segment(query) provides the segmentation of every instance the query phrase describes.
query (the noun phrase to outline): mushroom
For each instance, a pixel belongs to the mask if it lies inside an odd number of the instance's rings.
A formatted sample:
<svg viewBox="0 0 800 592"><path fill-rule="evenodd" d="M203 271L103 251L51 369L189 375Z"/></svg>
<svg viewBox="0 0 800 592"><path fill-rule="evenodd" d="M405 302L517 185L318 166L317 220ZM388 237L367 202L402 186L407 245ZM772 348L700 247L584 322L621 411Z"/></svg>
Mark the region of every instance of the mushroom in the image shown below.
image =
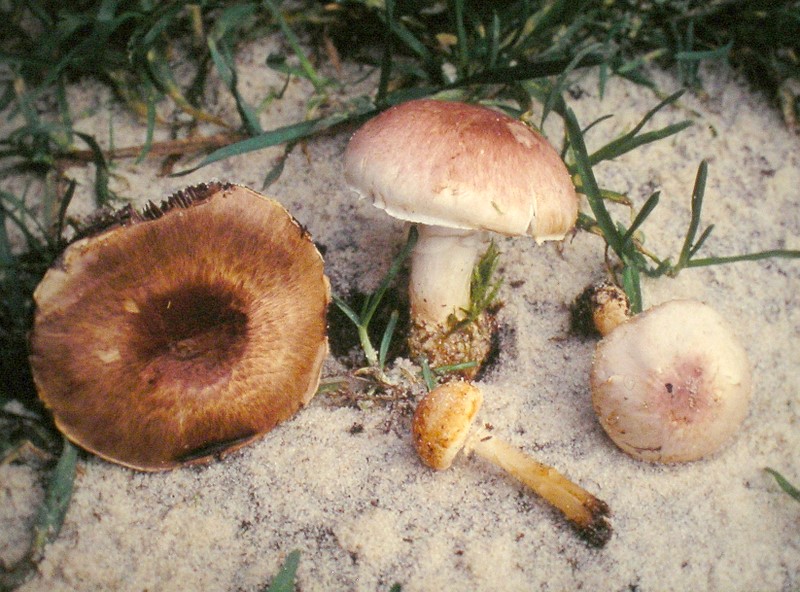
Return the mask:
<svg viewBox="0 0 800 592"><path fill-rule="evenodd" d="M747 354L731 328L720 315L709 306L695 300L673 300L654 307L621 323L608 322L602 331L605 335L595 348L590 378L593 407L603 428L618 447L635 458L648 461L668 463L696 460L715 452L728 442L746 417L751 391L751 378ZM620 304L612 297L609 301L616 308ZM600 311L599 316L609 318Z"/></svg>
<svg viewBox="0 0 800 592"><path fill-rule="evenodd" d="M608 505L566 478L553 468L538 462L519 449L494 436L486 427L470 430L482 402L482 392L473 384L462 381L452 381L435 388L420 401L414 415L412 427L414 447L423 463L436 470L444 470L450 467L459 451L463 449L466 455L473 452L504 470L527 486L562 513L582 537L593 546L602 547L610 538L612 530L608 519L610 512Z"/></svg>
<svg viewBox="0 0 800 592"><path fill-rule="evenodd" d="M462 318L470 306L471 273L486 239L485 230L508 235L531 235L536 241L561 240L574 225L577 215L578 199L568 171L555 149L538 133L520 121L486 107L423 98L394 106L366 123L351 138L344 156L345 179L357 192L397 219L419 224L419 237L412 256L409 292L412 326L409 344L413 354L426 355L433 365L474 359L480 363L488 352L491 330L481 326L472 330L475 335L462 337L460 344L450 330L453 321Z"/></svg>
<svg viewBox="0 0 800 592"><path fill-rule="evenodd" d="M53 414L57 427L74 443L103 458L136 469L151 471L206 461L251 442L294 414L314 396L327 348L326 312L330 295L321 257L307 233L279 203L238 185L213 183L186 188L158 206L151 203L140 215L130 207L118 213L107 228L71 243L34 292L36 311L30 342L30 364L39 396Z"/></svg>

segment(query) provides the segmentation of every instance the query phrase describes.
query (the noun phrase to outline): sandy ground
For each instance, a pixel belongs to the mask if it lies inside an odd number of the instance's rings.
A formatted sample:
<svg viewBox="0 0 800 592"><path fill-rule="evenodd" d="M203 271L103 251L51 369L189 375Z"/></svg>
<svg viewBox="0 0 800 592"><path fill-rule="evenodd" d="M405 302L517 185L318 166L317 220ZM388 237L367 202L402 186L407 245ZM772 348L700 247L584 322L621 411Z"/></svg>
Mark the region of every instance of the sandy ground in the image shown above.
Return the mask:
<svg viewBox="0 0 800 592"><path fill-rule="evenodd" d="M764 467L772 467L800 482L800 263L778 260L685 271L677 278L644 281L646 307L679 296L707 301L730 320L750 355L755 387L749 415L731 445L709 459L684 465L662 466L636 461L621 453L604 434L591 409L587 380L594 343L568 335L568 304L589 282L602 278L603 256L600 239L582 232L561 246L501 238L503 284L499 358L480 382L486 400L480 416L508 440L554 466L610 504L615 535L602 551L586 547L553 510L478 458L460 458L449 472L435 473L420 465L410 444L409 418L397 404L347 405L341 397L322 394L293 419L254 444L212 465L157 474L142 474L92 458L82 459L65 524L24 591L109 590L261 590L293 549L302 551L297 582L302 591L387 590L397 582L408 592L439 590L757 590L789 592L800 589L800 506L781 491ZM680 106L661 112L651 125L656 128L691 116L696 125L676 136L596 168L601 185L628 194L639 205L656 189L663 201L644 228L649 246L656 252L678 254L689 215L689 198L698 164L705 158L710 164L704 220L716 224L706 254L723 255L774 248L800 248L800 140L785 129L778 113L725 70L707 71L705 95L686 95ZM323 248L333 289L344 297L374 289L404 240L404 227L353 195L341 179L345 133L317 140L293 152L279 181L268 190L299 219ZM259 188L280 147L230 159L181 178L157 177L157 163L116 162L112 187L138 204L160 199L186 185L215 177ZM632 127L658 100L649 90L613 79L601 99L593 73L576 80L569 103L584 126L605 113L615 116L588 133L589 151ZM24 464L0 466L0 559L8 565L25 553L31 523L43 494L39 475ZM104 139L112 131L116 146L142 143L145 131L100 87L87 83L69 90L77 127ZM251 46L242 57L243 94L255 102L284 82L261 65L274 44L269 40ZM262 114L266 129L300 120L310 89L299 81ZM235 121L234 105L220 87L211 85L209 95L226 117ZM92 171L75 168L81 196L91 195ZM345 372L345 361L331 356L324 371L330 377ZM678 85L668 74L656 74L663 91L672 92ZM557 144L562 135L553 116L546 131ZM82 199L73 213L91 212L91 201Z"/></svg>

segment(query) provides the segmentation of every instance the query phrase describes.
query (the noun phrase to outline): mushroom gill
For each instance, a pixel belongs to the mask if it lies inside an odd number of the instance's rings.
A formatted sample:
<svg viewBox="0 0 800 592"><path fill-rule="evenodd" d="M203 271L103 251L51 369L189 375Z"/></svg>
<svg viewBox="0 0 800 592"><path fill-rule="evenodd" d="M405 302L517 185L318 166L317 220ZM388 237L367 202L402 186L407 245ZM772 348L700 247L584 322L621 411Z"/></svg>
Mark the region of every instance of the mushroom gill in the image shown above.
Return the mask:
<svg viewBox="0 0 800 592"><path fill-rule="evenodd" d="M35 292L36 312L30 342L30 363L40 397L52 411L57 426L70 440L103 458L140 470L161 470L192 462L203 462L248 443L291 416L314 395L327 348L326 315L330 294L321 256L303 228L277 202L239 185L212 183L186 188L158 206L151 204L140 214L128 207L113 217L108 226L71 244L45 276Z"/></svg>

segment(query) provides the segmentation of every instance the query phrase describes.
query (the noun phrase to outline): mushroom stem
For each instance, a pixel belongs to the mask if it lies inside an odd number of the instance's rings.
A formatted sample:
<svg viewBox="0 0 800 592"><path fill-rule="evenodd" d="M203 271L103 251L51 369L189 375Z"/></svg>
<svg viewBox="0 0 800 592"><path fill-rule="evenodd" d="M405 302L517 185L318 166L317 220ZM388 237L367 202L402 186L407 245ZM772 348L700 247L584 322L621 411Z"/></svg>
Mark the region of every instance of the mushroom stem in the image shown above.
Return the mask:
<svg viewBox="0 0 800 592"><path fill-rule="evenodd" d="M461 317L470 304L470 288L472 272L484 240L483 233L468 230L426 225L420 225L418 241L412 254L411 273L409 291L412 318L443 325L451 314Z"/></svg>
<svg viewBox="0 0 800 592"><path fill-rule="evenodd" d="M500 467L519 480L564 514L584 540L595 547L601 547L609 540L612 530L608 519L610 511L606 503L596 498L552 468L536 461L518 449L488 433L486 429L470 429L484 399L481 391L471 383L456 381L442 384L428 393L419 403L415 412L412 427L414 445L421 460L428 466L437 470L448 469L460 450L471 451Z"/></svg>
<svg viewBox="0 0 800 592"><path fill-rule="evenodd" d="M470 437L464 448L465 452L473 451L479 456L503 469L561 512L578 532L581 537L594 546L601 547L609 540L612 531L608 519L610 512L608 505L565 477L554 468L536 461L521 450L483 430L476 430Z"/></svg>

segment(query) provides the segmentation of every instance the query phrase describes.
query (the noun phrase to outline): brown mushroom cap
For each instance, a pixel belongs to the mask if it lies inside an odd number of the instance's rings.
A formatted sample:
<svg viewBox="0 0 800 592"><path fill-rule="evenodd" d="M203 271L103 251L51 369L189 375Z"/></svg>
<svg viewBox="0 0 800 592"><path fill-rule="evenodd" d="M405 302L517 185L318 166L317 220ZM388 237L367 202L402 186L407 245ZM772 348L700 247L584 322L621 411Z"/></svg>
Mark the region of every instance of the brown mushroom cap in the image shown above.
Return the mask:
<svg viewBox="0 0 800 592"><path fill-rule="evenodd" d="M468 435L472 423L481 406L483 399L481 391L469 382L449 382L441 385L429 393L419 402L413 419L412 432L415 447L420 458L427 466L439 470L444 470L450 467L455 457L463 447Z"/></svg>
<svg viewBox="0 0 800 592"><path fill-rule="evenodd" d="M389 109L368 122L353 135L345 154L345 179L358 191L392 216L406 221L450 228L489 230L510 235L530 234L538 241L561 239L574 225L577 216L578 200L569 174L559 155L543 137L521 122L491 109L463 103L423 99L403 103Z"/></svg>
<svg viewBox="0 0 800 592"><path fill-rule="evenodd" d="M276 202L238 185L214 183L185 189L160 207L151 205L142 215L130 212L109 229L72 243L47 273L34 294L37 307L30 343L30 363L39 395L53 413L57 426L73 442L105 459L140 470L160 470L191 462L202 462L252 441L295 413L314 396L327 346L326 323L329 289L320 254L299 224Z"/></svg>

